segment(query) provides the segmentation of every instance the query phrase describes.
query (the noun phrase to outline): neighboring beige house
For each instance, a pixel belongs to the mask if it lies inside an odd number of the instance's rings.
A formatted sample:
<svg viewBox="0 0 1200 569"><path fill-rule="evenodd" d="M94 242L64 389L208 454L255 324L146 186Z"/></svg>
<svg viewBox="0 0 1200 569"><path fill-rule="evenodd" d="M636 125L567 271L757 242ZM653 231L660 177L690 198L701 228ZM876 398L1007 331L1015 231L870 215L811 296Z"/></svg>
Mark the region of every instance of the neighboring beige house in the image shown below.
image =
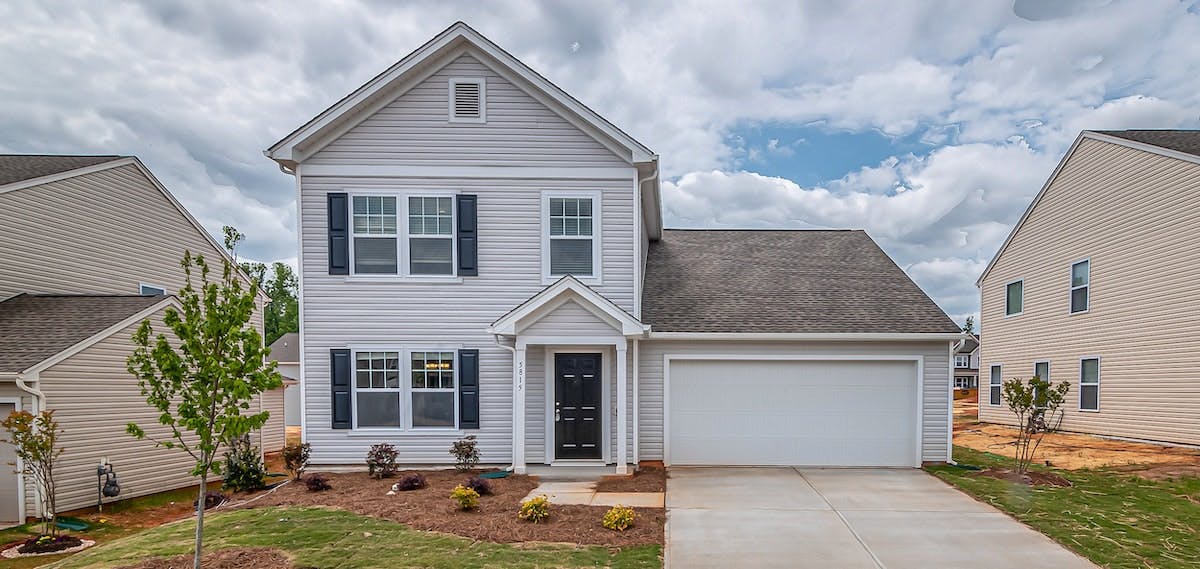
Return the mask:
<svg viewBox="0 0 1200 569"><path fill-rule="evenodd" d="M1011 377L1047 376L1053 381L1070 383L1062 426L1065 430L1174 443L1200 444L1200 344L1194 345L1200 313L1200 282L1194 272L1200 265L1200 131L1083 131L977 282L981 292L981 327L989 338L982 355L979 419L1003 423L1014 420L1001 398L1000 382Z"/></svg>
<svg viewBox="0 0 1200 569"><path fill-rule="evenodd" d="M980 356L980 337L973 335L964 340L954 353L954 388L962 390L978 389L978 375Z"/></svg>
<svg viewBox="0 0 1200 569"><path fill-rule="evenodd" d="M149 318L157 331L167 331L161 320L164 309L178 302L171 295L186 284L179 262L185 250L203 254L215 263L226 253L134 156L56 156L0 155L0 320L0 415L19 409L34 412L51 408L62 429L61 445L65 450L56 473L60 512L95 505L97 494L96 466L104 459L112 464L121 482L123 499L194 484L191 459L184 451L156 448L150 441L138 441L125 433L126 423L137 422L153 437L164 438L169 433L157 425L155 409L147 405L125 363L133 348L130 338L140 321ZM6 466L0 467L0 523L39 515L35 489ZM11 462L11 448L0 448L0 459Z"/></svg>

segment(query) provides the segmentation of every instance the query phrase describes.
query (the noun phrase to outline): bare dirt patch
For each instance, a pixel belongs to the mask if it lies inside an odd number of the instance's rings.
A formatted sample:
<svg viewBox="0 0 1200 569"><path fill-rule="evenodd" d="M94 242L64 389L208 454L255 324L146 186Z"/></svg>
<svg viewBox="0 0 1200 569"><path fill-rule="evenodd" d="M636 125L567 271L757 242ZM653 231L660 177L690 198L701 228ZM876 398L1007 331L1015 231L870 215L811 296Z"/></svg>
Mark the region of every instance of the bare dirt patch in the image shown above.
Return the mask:
<svg viewBox="0 0 1200 569"><path fill-rule="evenodd" d="M288 556L278 549L268 548L231 548L203 555L202 566L206 569L292 569L296 567ZM180 555L168 558L155 558L146 560L133 565L124 566L120 569L192 569L194 559L192 555Z"/></svg>
<svg viewBox="0 0 1200 569"><path fill-rule="evenodd" d="M1200 478L1200 460L1196 462L1152 464L1139 464L1114 467L1114 471L1132 474L1150 480L1171 480L1183 478Z"/></svg>
<svg viewBox="0 0 1200 569"><path fill-rule="evenodd" d="M493 495L482 496L478 511L460 512L449 498L450 491L474 474L450 470L420 471L427 479L427 488L386 495L392 484L413 471L403 471L395 478L375 480L362 473L326 474L333 489L322 492L310 492L301 484L288 484L253 502L247 507L282 506L325 506L398 522L415 529L442 532L495 543L546 542L612 546L627 546L663 543L664 509L636 508L638 519L634 526L622 533L602 528L600 521L608 507L553 505L549 521L535 524L518 520L517 513L521 500L538 485L535 478L517 475L490 481Z"/></svg>
<svg viewBox="0 0 1200 569"><path fill-rule="evenodd" d="M1022 475L1010 469L1003 469L987 468L976 473L977 476L984 476L1024 484L1030 486L1042 486L1069 487L1074 485L1069 480L1058 474L1051 472L1044 472L1031 470Z"/></svg>
<svg viewBox="0 0 1200 569"><path fill-rule="evenodd" d="M1038 463L1049 462L1050 466L1070 470L1133 465L1172 465L1171 468L1194 466L1200 470L1200 450L1191 448L1164 446L1107 439L1083 434L1059 432L1046 435L1037 452ZM953 443L973 449L1006 456L1011 455L1015 445L1017 430L1011 426L983 423L956 423ZM1132 473L1141 475L1141 471L1133 469Z"/></svg>
<svg viewBox="0 0 1200 569"><path fill-rule="evenodd" d="M647 467L643 466L630 476L605 476L597 483L596 492L618 492L622 493L637 492L647 492L658 493L665 492L666 482L666 470L658 467Z"/></svg>

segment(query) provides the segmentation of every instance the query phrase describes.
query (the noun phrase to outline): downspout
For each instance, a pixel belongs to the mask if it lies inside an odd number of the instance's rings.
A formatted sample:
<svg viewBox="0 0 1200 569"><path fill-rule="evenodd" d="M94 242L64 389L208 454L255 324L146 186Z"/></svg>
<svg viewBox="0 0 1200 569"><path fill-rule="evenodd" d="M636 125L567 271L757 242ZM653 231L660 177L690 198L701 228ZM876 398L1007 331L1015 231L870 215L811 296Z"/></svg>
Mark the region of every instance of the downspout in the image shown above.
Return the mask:
<svg viewBox="0 0 1200 569"><path fill-rule="evenodd" d="M30 386L25 382L28 380L38 383L39 379L38 373L34 372L31 377L27 376L23 373L18 373L15 377L15 383L18 388L23 391L30 394L32 402L32 413L35 415L39 414L46 395L40 389ZM35 491L36 495L35 504L35 517L42 518L44 513L42 507L42 489L35 485ZM24 516L27 513L23 510L20 515ZM24 503L24 495L22 495L21 502Z"/></svg>
<svg viewBox="0 0 1200 569"><path fill-rule="evenodd" d="M510 353L515 361L516 356L516 346L509 346L502 343L499 335L494 335L494 340L496 345L510 352ZM512 473L515 469L515 461L516 455L514 446L512 455L513 464L510 464L505 470Z"/></svg>
<svg viewBox="0 0 1200 569"><path fill-rule="evenodd" d="M638 278L635 283L634 300L634 314L640 321L641 315L642 292L645 276L645 268L642 264L642 255L643 239L635 239L635 251L636 255L634 261L638 270ZM644 183L657 178L660 172L657 159L654 163L654 169L652 173L637 180L636 190L635 211L638 217L637 221L641 230L639 236L646 230L644 217L641 206L642 202L641 189Z"/></svg>
<svg viewBox="0 0 1200 569"><path fill-rule="evenodd" d="M639 403L639 354L640 350L639 345L639 340L635 339L632 342L632 365L633 369L632 378L633 395L632 400L633 434L633 459L635 471L638 467L640 460L639 427L640 420Z"/></svg>

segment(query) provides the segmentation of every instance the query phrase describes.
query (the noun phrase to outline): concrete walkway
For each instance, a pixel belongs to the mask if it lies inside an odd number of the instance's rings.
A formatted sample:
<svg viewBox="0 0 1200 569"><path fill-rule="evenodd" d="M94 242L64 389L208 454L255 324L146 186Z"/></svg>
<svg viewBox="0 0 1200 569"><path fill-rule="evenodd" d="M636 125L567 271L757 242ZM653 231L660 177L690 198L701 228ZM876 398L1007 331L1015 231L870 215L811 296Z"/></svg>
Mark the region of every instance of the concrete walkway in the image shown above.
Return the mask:
<svg viewBox="0 0 1200 569"><path fill-rule="evenodd" d="M1094 565L992 507L982 504L918 469L671 468L665 503L668 509L666 562L668 568L748 567L765 568L924 569L934 567L1053 569L1095 569Z"/></svg>
<svg viewBox="0 0 1200 569"><path fill-rule="evenodd" d="M631 507L663 508L665 499L663 493L649 492L596 492L597 481L584 482L574 481L564 482L552 481L541 483L523 499L527 500L540 495L546 495L551 504L575 505L612 506L620 505Z"/></svg>

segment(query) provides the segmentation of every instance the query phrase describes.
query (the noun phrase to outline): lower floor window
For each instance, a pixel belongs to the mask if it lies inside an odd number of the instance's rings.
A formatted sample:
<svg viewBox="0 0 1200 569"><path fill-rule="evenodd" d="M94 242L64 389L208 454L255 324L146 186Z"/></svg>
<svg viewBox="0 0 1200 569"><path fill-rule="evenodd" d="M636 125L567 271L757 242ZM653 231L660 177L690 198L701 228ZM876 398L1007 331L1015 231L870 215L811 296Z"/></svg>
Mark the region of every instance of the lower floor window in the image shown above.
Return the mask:
<svg viewBox="0 0 1200 569"><path fill-rule="evenodd" d="M412 392L412 423L414 427L451 427L455 425L455 373L453 352L412 352L411 358Z"/></svg>
<svg viewBox="0 0 1200 569"><path fill-rule="evenodd" d="M1085 358L1080 360L1080 410L1099 411L1100 372L1100 362L1099 358Z"/></svg>
<svg viewBox="0 0 1200 569"><path fill-rule="evenodd" d="M1002 369L1000 365L994 365L990 367L989 386L989 404L997 406L1001 404Z"/></svg>
<svg viewBox="0 0 1200 569"><path fill-rule="evenodd" d="M972 389L977 387L977 381L975 377L964 376L962 377L955 377L955 389Z"/></svg>
<svg viewBox="0 0 1200 569"><path fill-rule="evenodd" d="M453 427L457 426L456 351L411 351L408 358L402 358L403 351L356 351L354 359L354 401L355 424L357 428ZM412 377L410 382L400 382L403 376Z"/></svg>

